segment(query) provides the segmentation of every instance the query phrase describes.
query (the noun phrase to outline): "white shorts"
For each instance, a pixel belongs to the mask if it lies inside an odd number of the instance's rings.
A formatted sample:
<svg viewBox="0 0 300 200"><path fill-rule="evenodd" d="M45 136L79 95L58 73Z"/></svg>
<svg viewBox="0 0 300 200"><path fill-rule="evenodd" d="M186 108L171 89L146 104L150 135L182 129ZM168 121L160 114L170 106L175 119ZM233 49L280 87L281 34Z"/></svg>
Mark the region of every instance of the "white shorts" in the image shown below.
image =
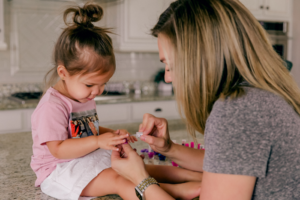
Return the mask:
<svg viewBox="0 0 300 200"><path fill-rule="evenodd" d="M42 192L50 196L58 199L69 200L78 200L83 189L101 172L106 169L111 167L111 151L109 150L99 149L83 157L75 159L69 162L61 163L57 164L56 169L42 182L41 187Z"/></svg>

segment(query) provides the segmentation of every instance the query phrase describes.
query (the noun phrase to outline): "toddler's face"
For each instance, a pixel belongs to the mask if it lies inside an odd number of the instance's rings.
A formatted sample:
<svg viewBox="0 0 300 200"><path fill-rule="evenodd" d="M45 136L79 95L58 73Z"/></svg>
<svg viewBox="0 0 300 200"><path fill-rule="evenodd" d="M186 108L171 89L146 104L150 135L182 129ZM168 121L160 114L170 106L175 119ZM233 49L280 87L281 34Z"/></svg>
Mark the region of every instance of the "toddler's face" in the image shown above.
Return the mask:
<svg viewBox="0 0 300 200"><path fill-rule="evenodd" d="M78 75L69 76L69 77L65 79L67 90L69 98L79 102L84 103L93 99L97 96L102 94L104 90L105 85L109 80L112 76L114 72L113 70L112 70L108 72L100 75L96 73L91 73L84 75L76 74Z"/></svg>

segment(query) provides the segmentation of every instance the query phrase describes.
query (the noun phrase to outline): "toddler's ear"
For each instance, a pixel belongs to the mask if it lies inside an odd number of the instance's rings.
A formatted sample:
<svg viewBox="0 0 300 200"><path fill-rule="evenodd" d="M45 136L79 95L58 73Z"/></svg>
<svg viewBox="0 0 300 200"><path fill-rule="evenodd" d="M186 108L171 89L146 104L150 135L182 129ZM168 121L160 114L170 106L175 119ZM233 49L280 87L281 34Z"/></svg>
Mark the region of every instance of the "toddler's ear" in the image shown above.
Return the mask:
<svg viewBox="0 0 300 200"><path fill-rule="evenodd" d="M70 75L69 74L66 68L64 67L66 66L60 65L57 67L57 73L62 80L66 80L64 79L66 78Z"/></svg>

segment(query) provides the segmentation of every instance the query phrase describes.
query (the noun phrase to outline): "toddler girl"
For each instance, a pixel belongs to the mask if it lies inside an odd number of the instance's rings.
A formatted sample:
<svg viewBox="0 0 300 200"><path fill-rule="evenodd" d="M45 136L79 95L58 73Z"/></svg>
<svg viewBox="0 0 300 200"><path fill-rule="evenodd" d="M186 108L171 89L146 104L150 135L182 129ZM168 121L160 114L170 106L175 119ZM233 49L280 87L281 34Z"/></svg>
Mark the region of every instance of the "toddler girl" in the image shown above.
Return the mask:
<svg viewBox="0 0 300 200"><path fill-rule="evenodd" d="M94 26L92 22L100 21L103 13L102 7L88 2L83 8L75 7L67 9L64 13L64 21L68 26L59 37L54 49L55 68L51 70L53 74L48 82L49 86L39 103L32 116L33 155L31 162L31 166L37 176L35 186L40 186L43 193L58 199L77 199L81 196L101 196L109 194L118 194L124 199L132 200L137 199L133 183L117 174L111 167L111 150L120 151L121 146L127 139L133 143L136 139L124 130L116 131L99 126L94 98L102 93L105 85L115 72L115 58L111 38L106 34L110 32L106 29ZM193 198L199 194L200 184L202 174L168 166L147 166L150 175L163 182L183 184L160 184L164 189L176 198ZM73 14L73 24L67 23L66 20L69 14Z"/></svg>

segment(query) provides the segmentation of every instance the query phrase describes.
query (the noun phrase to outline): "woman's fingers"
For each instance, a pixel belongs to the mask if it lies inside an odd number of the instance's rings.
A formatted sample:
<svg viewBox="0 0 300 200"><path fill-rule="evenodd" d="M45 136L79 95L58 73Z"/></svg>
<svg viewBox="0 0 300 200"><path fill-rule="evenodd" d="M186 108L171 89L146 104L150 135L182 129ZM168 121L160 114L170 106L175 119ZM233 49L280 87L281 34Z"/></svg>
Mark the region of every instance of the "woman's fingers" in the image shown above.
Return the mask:
<svg viewBox="0 0 300 200"><path fill-rule="evenodd" d="M149 145L153 145L159 147L164 147L165 145L165 139L152 136L148 135L144 136L146 135L142 135L140 139L145 142L149 144Z"/></svg>
<svg viewBox="0 0 300 200"><path fill-rule="evenodd" d="M167 129L167 121L163 118L158 118L150 114L146 113L145 115L144 113L142 127L140 131L147 135L148 135L157 129Z"/></svg>

